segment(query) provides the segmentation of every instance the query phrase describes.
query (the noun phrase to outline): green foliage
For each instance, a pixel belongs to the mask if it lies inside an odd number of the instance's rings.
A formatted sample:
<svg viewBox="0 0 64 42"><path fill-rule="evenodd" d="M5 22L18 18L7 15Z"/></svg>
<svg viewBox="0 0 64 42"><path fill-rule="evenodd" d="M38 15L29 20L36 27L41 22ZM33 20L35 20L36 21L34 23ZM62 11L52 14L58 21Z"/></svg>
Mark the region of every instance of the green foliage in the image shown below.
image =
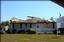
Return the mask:
<svg viewBox="0 0 64 42"><path fill-rule="evenodd" d="M29 30L34 31L36 32L36 29L32 28Z"/></svg>
<svg viewBox="0 0 64 42"><path fill-rule="evenodd" d="M26 32L28 32L28 34L35 34L36 32L37 31L33 28L32 28Z"/></svg>
<svg viewBox="0 0 64 42"><path fill-rule="evenodd" d="M0 24L7 26L5 25L9 25L9 21L5 21Z"/></svg>

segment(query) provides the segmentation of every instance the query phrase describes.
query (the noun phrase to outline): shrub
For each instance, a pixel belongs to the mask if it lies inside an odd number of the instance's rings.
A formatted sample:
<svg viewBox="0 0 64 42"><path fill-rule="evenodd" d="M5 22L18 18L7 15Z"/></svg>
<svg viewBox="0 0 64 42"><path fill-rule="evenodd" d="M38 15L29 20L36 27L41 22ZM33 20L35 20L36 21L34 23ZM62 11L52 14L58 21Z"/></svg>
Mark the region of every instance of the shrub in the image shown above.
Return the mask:
<svg viewBox="0 0 64 42"><path fill-rule="evenodd" d="M9 34L10 33L11 33L9 29L6 31L5 32Z"/></svg>
<svg viewBox="0 0 64 42"><path fill-rule="evenodd" d="M17 33L20 34L24 34L25 32L25 30L18 30Z"/></svg>
<svg viewBox="0 0 64 42"><path fill-rule="evenodd" d="M5 30L6 33L11 34L15 34L16 33L16 29L11 30L10 32L9 28L6 32Z"/></svg>
<svg viewBox="0 0 64 42"><path fill-rule="evenodd" d="M36 30L32 28L26 31L28 34L35 34L36 32Z"/></svg>
<svg viewBox="0 0 64 42"><path fill-rule="evenodd" d="M57 34L57 30L54 30L53 33L56 34Z"/></svg>

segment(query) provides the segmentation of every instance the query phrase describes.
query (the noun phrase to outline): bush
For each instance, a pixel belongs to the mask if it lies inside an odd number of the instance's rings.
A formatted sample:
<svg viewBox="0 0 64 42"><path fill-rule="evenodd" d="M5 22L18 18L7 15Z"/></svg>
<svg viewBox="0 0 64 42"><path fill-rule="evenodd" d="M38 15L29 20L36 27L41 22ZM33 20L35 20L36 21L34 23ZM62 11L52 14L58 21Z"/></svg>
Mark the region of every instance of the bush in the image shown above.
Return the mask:
<svg viewBox="0 0 64 42"><path fill-rule="evenodd" d="M35 34L36 32L36 30L31 28L32 29L27 30L26 32L29 34Z"/></svg>
<svg viewBox="0 0 64 42"><path fill-rule="evenodd" d="M57 30L54 30L53 33L56 34L57 34Z"/></svg>
<svg viewBox="0 0 64 42"><path fill-rule="evenodd" d="M9 34L10 33L11 33L9 29L6 31L5 32Z"/></svg>
<svg viewBox="0 0 64 42"><path fill-rule="evenodd" d="M25 32L25 30L18 30L17 33L20 34L24 34Z"/></svg>
<svg viewBox="0 0 64 42"><path fill-rule="evenodd" d="M5 31L6 33L11 34L15 34L16 33L16 29L13 29L12 32L8 29L9 30Z"/></svg>

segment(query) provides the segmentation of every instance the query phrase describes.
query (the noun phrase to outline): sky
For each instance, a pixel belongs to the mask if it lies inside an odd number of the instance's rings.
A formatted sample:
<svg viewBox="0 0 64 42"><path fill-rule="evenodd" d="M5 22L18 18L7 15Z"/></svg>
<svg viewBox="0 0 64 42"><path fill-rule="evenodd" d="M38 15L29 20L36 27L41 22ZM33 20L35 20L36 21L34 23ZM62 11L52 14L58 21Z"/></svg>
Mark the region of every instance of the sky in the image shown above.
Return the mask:
<svg viewBox="0 0 64 42"><path fill-rule="evenodd" d="M61 16L64 16L64 8L62 8L62 7L58 5L53 2L49 1L2 1L1 4L1 21L5 21L9 20L13 17L17 17L16 18L25 20L27 17L27 16L31 16L43 18L48 19L48 20L52 17L55 19L59 17L59 14L61 14Z"/></svg>

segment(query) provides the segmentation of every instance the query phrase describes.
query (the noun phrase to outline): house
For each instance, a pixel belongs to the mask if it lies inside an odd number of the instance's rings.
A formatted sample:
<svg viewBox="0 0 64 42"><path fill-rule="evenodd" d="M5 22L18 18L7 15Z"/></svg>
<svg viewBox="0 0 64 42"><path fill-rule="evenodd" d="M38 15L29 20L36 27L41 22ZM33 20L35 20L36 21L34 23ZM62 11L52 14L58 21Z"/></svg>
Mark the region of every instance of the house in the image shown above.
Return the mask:
<svg viewBox="0 0 64 42"><path fill-rule="evenodd" d="M37 34L39 32L52 32L55 27L56 29L56 22L51 22L47 20L42 20L38 18L33 18L25 20L21 20L16 18L14 18L11 20L10 21L9 28L10 26L9 30L12 32L13 29L16 29L17 31L21 30L25 30L30 29L32 28L36 30Z"/></svg>
<svg viewBox="0 0 64 42"><path fill-rule="evenodd" d="M61 17L61 15L57 20L57 27L58 31L60 31L63 35L64 33L64 16Z"/></svg>

